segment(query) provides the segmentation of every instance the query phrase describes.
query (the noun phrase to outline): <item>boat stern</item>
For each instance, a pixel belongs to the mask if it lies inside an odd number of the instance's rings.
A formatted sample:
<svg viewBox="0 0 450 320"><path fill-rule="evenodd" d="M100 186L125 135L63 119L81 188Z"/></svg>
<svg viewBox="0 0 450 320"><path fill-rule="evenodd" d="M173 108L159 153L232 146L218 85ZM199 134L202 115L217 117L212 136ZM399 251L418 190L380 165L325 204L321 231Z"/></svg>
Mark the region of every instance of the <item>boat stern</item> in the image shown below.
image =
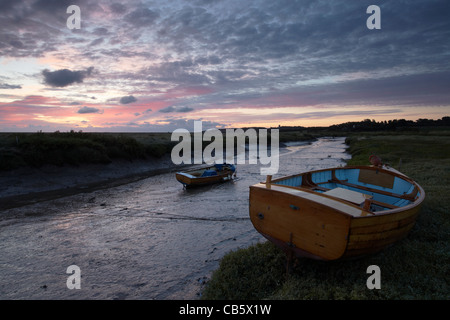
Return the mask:
<svg viewBox="0 0 450 320"><path fill-rule="evenodd" d="M337 209L315 200L314 195L304 191L281 187L271 184L260 183L250 187L250 218L255 229L268 239L285 250L293 252L298 256L312 258L320 260L335 260L341 258L346 253L351 216L341 212Z"/></svg>

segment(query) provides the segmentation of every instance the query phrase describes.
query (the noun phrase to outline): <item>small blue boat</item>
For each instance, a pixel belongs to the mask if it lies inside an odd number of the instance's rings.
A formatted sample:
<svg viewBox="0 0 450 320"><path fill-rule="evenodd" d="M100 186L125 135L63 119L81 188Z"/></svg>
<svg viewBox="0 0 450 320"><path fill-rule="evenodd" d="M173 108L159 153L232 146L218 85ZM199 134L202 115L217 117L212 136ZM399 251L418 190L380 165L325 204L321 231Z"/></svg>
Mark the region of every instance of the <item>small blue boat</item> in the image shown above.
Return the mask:
<svg viewBox="0 0 450 320"><path fill-rule="evenodd" d="M236 167L232 164L228 164L216 164L209 166L182 172L176 172L176 179L185 187L206 185L221 182L228 181L232 180L233 175L236 175Z"/></svg>

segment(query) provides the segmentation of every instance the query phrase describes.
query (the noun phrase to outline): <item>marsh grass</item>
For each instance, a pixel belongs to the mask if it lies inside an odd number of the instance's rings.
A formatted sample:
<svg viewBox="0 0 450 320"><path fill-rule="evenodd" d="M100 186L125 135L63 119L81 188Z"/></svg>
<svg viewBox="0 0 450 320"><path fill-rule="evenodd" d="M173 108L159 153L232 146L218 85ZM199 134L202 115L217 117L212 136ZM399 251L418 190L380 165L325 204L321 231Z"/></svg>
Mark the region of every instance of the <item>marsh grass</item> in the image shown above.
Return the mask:
<svg viewBox="0 0 450 320"><path fill-rule="evenodd" d="M0 133L0 171L5 171L27 166L38 167L45 165L58 165L56 166L91 164L107 164L116 159L124 159L128 160L143 159L150 157L155 157L159 158L170 153L172 149L179 141L171 141L171 132L163 133L88 133L71 131L67 132L57 132L51 133ZM315 139L314 135L300 131L280 133L280 142L287 141L302 141ZM202 150L212 142L210 141L202 141ZM233 144L235 153L237 150L237 138L234 138ZM227 139L226 136L223 140L223 149L227 149ZM191 153L194 153L195 144L191 143ZM271 136L269 132L267 141L271 141ZM191 133L191 141L194 142L194 135ZM249 138L246 136L247 143Z"/></svg>
<svg viewBox="0 0 450 320"><path fill-rule="evenodd" d="M72 132L36 133L26 133L10 134L4 133L0 134L0 170L10 170L25 166L38 167L45 165L54 165L61 166L65 165L98 164L104 164L109 163L116 159L135 160L150 157L161 157L172 149L172 145L168 134L159 134L155 133L143 134L86 133L70 131Z"/></svg>
<svg viewBox="0 0 450 320"><path fill-rule="evenodd" d="M298 258L290 273L286 273L286 255L271 243L267 242L232 252L225 256L204 289L202 299L266 299L361 300L405 300L409 299L446 300L450 297L449 276L450 254L449 242L450 220L448 216L450 212L450 136L445 133L441 135L396 134L379 134L349 136L347 141L352 158L348 164L368 164L368 156L374 152L396 169L401 162L401 171L416 180L425 189L426 197L415 225L406 238L379 253L358 259L345 261L324 262ZM369 265L378 265L381 271L381 289L368 289L366 283L369 276L366 271Z"/></svg>

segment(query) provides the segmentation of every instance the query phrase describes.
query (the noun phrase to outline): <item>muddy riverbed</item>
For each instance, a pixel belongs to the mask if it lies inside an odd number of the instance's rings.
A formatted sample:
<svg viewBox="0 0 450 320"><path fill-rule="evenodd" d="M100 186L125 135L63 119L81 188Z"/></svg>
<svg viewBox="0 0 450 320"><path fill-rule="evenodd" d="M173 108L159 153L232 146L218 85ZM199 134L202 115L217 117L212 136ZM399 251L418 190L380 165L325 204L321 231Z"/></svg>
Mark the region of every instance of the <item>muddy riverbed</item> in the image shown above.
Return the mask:
<svg viewBox="0 0 450 320"><path fill-rule="evenodd" d="M248 197L249 185L265 180L260 174L260 165L241 164L237 166L237 176L234 181L193 189L185 189L175 179L174 172L153 175L143 179L135 179L128 183L74 194L55 199L3 210L0 214L0 299L155 299L160 300L183 299L198 299L205 283L219 264L221 258L227 253L265 240L253 227L248 216ZM290 144L280 150L280 170L275 177L310 170L342 165L350 157L345 151L344 138L322 138L310 144ZM72 265L78 266L81 272L80 289L69 289L67 285L67 268ZM10 179L1 183L3 188Z"/></svg>

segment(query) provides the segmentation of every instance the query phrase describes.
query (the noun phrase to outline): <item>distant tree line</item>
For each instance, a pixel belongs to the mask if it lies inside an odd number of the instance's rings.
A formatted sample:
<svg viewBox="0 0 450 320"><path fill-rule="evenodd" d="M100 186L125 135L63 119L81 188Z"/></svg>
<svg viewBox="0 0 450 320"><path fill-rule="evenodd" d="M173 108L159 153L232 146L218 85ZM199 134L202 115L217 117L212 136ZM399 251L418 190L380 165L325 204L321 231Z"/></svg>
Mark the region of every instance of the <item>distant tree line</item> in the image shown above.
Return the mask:
<svg viewBox="0 0 450 320"><path fill-rule="evenodd" d="M402 119L398 119L378 122L374 120L366 119L362 121L358 122L347 122L342 124L334 125L330 126L329 129L340 131L352 132L365 131L373 131L396 130L403 130L416 128L431 127L450 127L450 117L447 116L437 120L427 119L419 119L415 121Z"/></svg>

